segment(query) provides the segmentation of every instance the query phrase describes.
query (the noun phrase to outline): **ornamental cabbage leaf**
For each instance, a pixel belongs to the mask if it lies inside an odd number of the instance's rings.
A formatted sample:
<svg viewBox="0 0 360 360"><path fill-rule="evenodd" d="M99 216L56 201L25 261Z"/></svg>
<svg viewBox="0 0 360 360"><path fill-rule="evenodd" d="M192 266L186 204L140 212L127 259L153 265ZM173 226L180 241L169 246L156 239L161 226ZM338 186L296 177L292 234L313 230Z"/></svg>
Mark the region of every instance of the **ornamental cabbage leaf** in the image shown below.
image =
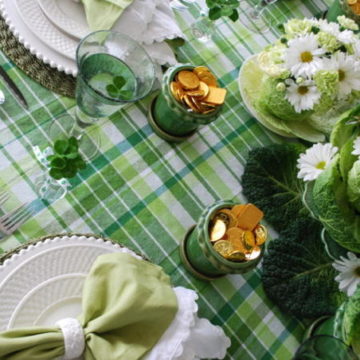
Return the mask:
<svg viewBox="0 0 360 360"><path fill-rule="evenodd" d="M349 173L348 180L347 195L348 193L349 201L351 202L358 212L360 212L360 160L357 160L353 165Z"/></svg>
<svg viewBox="0 0 360 360"><path fill-rule="evenodd" d="M243 192L249 202L253 203L264 211L266 221L273 225L278 232L284 229L298 217L309 216L309 212L305 207L302 201L302 195L304 188L304 182L296 177L298 170L296 166L298 157L306 149L304 145L292 143L293 144L277 144L262 148L256 148L249 153L247 162L242 179Z"/></svg>
<svg viewBox="0 0 360 360"><path fill-rule="evenodd" d="M320 237L322 226L316 220L303 218L298 220L294 218L291 224L278 238L269 242L263 261L262 274L262 280L265 292L279 307L283 311L300 318L312 318L335 313L336 309L345 299L345 294L339 291L337 283L334 279L338 272L332 267L333 260L327 255Z"/></svg>
<svg viewBox="0 0 360 360"><path fill-rule="evenodd" d="M347 194L347 185L340 173L339 156L337 156L328 168L322 172L315 182L313 189L313 201L315 214L324 227L328 232L331 238L347 249L356 252L360 252L360 217L350 203Z"/></svg>
<svg viewBox="0 0 360 360"><path fill-rule="evenodd" d="M356 352L360 355L360 336L359 338L360 330L360 287L358 287L354 295L349 298L346 302L344 306L344 314L342 324L343 333L345 342L353 347Z"/></svg>

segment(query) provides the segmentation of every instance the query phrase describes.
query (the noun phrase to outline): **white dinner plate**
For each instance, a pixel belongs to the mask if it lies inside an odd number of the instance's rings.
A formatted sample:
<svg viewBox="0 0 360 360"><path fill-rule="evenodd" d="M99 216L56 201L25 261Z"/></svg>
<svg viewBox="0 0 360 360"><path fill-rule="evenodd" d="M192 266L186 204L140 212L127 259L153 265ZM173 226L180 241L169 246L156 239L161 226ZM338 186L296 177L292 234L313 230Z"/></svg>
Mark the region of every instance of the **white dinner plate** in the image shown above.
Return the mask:
<svg viewBox="0 0 360 360"><path fill-rule="evenodd" d="M15 0L16 5L24 23L47 45L56 51L71 59L75 59L76 54L76 50L79 40L69 36L56 27L44 14L36 0Z"/></svg>
<svg viewBox="0 0 360 360"><path fill-rule="evenodd" d="M52 48L48 46L42 41L38 37L25 23L22 19L14 2L14 0L0 0L0 9L2 17L4 18L10 30L19 41L22 44L34 55L45 63L58 70L74 76L77 74L77 69L75 60L68 58Z"/></svg>
<svg viewBox="0 0 360 360"><path fill-rule="evenodd" d="M84 14L84 7L80 2L76 2L72 0L37 0L42 10L49 19L57 26L62 30L68 34L78 39L85 37L89 33L89 29Z"/></svg>
<svg viewBox="0 0 360 360"><path fill-rule="evenodd" d="M115 252L126 252L140 259L142 258L130 250L113 243L94 236L61 236L45 240L29 246L7 260L0 267L0 332L14 327L35 325L48 326L63 318L78 316L81 309L81 292L84 281L96 258L103 254Z"/></svg>

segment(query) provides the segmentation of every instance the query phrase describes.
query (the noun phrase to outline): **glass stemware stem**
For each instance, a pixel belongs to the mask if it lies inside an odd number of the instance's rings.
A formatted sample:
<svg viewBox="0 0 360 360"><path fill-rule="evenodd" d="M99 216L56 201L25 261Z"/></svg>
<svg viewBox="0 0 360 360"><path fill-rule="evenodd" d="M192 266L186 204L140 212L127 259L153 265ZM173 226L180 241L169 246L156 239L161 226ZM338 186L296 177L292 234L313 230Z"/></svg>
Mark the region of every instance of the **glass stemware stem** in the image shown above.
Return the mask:
<svg viewBox="0 0 360 360"><path fill-rule="evenodd" d="M276 2L278 0L259 0L261 1L250 10L249 15L252 19L259 19L262 15L263 12L267 6L271 4Z"/></svg>

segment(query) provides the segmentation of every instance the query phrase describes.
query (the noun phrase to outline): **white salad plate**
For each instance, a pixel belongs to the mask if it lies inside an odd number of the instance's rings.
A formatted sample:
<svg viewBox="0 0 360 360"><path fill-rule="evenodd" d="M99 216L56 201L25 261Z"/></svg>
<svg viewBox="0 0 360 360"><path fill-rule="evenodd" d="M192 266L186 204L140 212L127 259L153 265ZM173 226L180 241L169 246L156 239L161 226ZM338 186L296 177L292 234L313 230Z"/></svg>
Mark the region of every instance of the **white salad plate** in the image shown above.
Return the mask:
<svg viewBox="0 0 360 360"><path fill-rule="evenodd" d="M86 18L84 14L84 9L82 4L73 0L37 0L39 5L44 13L51 21L55 25L68 34L78 39L85 37L89 32L89 28L87 24Z"/></svg>
<svg viewBox="0 0 360 360"><path fill-rule="evenodd" d="M54 48L50 47L40 39L36 33L24 22L20 14L17 6L14 2L14 0L0 0L0 11L2 16L5 20L10 30L19 41L22 44L34 55L45 63L58 70L74 76L77 74L77 67L74 59L71 59L65 56Z"/></svg>
<svg viewBox="0 0 360 360"><path fill-rule="evenodd" d="M77 317L81 312L81 295L85 278L97 257L103 254L118 252L128 253L140 259L133 251L121 246L94 236L82 236L74 235L69 237L64 235L46 239L31 245L13 255L0 266L0 332L11 328L38 325L43 326L52 326L60 319L68 317Z"/></svg>

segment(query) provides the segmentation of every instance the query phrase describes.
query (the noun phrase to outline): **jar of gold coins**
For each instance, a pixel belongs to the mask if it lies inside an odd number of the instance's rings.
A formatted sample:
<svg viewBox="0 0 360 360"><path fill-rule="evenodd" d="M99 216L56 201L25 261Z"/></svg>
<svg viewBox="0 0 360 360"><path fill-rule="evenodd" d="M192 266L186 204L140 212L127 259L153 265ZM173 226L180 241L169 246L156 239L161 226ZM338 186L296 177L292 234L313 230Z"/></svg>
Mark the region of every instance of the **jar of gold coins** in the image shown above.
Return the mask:
<svg viewBox="0 0 360 360"><path fill-rule="evenodd" d="M218 116L226 97L226 89L220 88L217 79L207 67L203 66L195 67L191 65L182 65L169 68L164 75L161 93L154 99L151 105L148 118L150 124L156 133L165 140L173 142L179 142L184 140L193 134L200 125L208 124L216 119Z"/></svg>
<svg viewBox="0 0 360 360"><path fill-rule="evenodd" d="M218 201L204 210L196 226L190 229L183 241L180 248L181 258L186 268L194 275L199 278L206 280L210 280L215 279L229 273L245 273L255 268L261 259L264 251L264 246L268 233L266 227L260 223L263 217L262 211L252 204L237 204L231 201Z"/></svg>

